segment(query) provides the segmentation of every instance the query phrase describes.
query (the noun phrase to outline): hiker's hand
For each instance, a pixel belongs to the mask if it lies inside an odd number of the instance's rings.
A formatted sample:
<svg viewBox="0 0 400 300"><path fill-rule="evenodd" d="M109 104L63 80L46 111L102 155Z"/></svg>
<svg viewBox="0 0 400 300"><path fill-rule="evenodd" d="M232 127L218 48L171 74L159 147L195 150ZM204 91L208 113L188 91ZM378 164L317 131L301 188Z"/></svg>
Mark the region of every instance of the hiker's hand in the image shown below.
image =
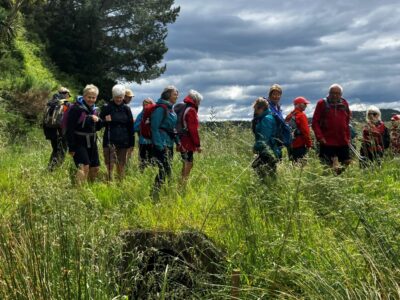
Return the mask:
<svg viewBox="0 0 400 300"><path fill-rule="evenodd" d="M200 146L198 149L197 147L197 152L200 153L202 152L202 148Z"/></svg>
<svg viewBox="0 0 400 300"><path fill-rule="evenodd" d="M177 144L176 147L176 151L179 152L184 152L185 150L181 144Z"/></svg>
<svg viewBox="0 0 400 300"><path fill-rule="evenodd" d="M93 122L97 123L100 119L99 117L95 115L91 115Z"/></svg>
<svg viewBox="0 0 400 300"><path fill-rule="evenodd" d="M326 139L324 138L322 138L319 142L324 145L326 144Z"/></svg>
<svg viewBox="0 0 400 300"><path fill-rule="evenodd" d="M73 157L75 154L75 152L69 152L69 154Z"/></svg>
<svg viewBox="0 0 400 300"><path fill-rule="evenodd" d="M112 118L111 120L111 115L107 115L106 117L105 115L105 121L110 122L111 122Z"/></svg>

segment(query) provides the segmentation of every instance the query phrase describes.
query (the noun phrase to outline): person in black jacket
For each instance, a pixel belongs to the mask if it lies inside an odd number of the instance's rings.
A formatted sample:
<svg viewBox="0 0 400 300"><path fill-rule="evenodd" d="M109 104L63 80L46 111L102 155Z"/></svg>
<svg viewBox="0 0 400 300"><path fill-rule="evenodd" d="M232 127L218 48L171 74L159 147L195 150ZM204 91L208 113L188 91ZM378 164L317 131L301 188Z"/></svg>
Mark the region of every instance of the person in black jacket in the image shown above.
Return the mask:
<svg viewBox="0 0 400 300"><path fill-rule="evenodd" d="M78 169L76 175L76 183L81 184L88 180L93 181L97 175L100 164L98 150L96 142L97 138L95 133L102 128L103 123L98 115L97 108L95 105L99 91L97 87L91 84L85 87L83 91L83 96L78 97L76 102L70 108L68 112L66 131L68 146L70 155L72 156Z"/></svg>
<svg viewBox="0 0 400 300"><path fill-rule="evenodd" d="M49 126L43 121L43 128L44 134L47 140L50 140L52 148L52 152L49 161L48 166L48 170L52 171L63 163L65 158L65 154L67 150L67 143L65 135L61 127ZM54 94L51 100L47 103L47 107L51 106L55 107L59 102L63 107L64 113L68 108L70 104L68 101L70 97L70 92L66 87L61 87L58 91L58 93Z"/></svg>
<svg viewBox="0 0 400 300"><path fill-rule="evenodd" d="M112 88L113 99L106 105L102 109L100 116L101 119L105 120L105 124L106 128L103 137L103 149L104 157L108 173L108 179L112 181L112 176L114 164L117 166L117 175L120 180L125 176L125 168L127 161L127 157L128 149L134 147L134 135L133 118L131 110L124 102L125 92L125 86L118 84Z"/></svg>

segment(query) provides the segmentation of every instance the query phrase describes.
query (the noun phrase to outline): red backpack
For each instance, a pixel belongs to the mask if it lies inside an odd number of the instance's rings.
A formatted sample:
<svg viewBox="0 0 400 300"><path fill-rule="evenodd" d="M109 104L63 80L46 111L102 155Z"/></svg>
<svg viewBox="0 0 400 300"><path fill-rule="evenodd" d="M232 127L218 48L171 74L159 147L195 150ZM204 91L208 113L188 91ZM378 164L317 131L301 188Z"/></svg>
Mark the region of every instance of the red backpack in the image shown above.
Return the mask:
<svg viewBox="0 0 400 300"><path fill-rule="evenodd" d="M140 124L140 134L143 138L147 139L151 139L152 136L151 131L151 124L150 122L152 113L153 113L156 108L161 107L165 110L164 119L168 112L168 108L167 105L163 104L148 104L144 106L143 115Z"/></svg>

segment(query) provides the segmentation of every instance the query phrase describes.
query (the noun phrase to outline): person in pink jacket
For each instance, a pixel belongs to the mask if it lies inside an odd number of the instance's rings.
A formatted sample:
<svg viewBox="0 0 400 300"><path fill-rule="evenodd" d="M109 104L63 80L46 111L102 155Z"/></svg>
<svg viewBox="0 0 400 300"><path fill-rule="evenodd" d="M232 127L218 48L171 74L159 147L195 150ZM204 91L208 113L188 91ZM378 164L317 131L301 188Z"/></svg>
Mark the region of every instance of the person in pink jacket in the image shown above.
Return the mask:
<svg viewBox="0 0 400 300"><path fill-rule="evenodd" d="M182 183L186 182L193 167L193 155L195 151L199 153L202 151L200 143L200 139L198 129L199 129L198 108L203 97L200 93L194 90L190 90L188 94L185 98L182 104L177 105L177 129L181 143L179 150L183 161L182 174Z"/></svg>

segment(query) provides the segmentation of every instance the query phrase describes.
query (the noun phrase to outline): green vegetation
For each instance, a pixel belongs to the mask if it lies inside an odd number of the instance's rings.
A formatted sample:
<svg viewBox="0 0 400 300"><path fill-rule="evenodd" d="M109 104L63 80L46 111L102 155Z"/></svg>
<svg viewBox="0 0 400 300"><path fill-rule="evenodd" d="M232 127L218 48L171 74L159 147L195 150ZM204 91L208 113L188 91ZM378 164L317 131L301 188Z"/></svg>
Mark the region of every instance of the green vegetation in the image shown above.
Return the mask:
<svg viewBox="0 0 400 300"><path fill-rule="evenodd" d="M240 296L244 299L355 299L398 298L400 294L399 285L399 254L400 239L397 233L399 226L400 158L387 157L381 167L361 171L356 162L345 172L337 177L321 167L313 152L305 168L294 167L285 159L278 169L279 175L276 183L262 184L250 168L252 136L248 128L223 127L202 132L205 152L196 156L195 167L186 191L179 191L178 178L181 165L177 156L174 162L174 178L162 195L159 203L153 203L149 196L156 169L149 169L140 175L135 161L130 165L126 180L106 185L106 172L103 165L100 179L91 185L76 187L71 182L72 162L69 158L62 168L51 174L45 172L50 148L39 132L30 133L24 144L0 147L0 212L2 216L0 228L0 299L113 299L122 299L122 290L118 282L118 263L121 257L121 231L134 228L202 231L226 252L225 274L221 274L224 284L204 283L203 292L193 291L193 298L223 299L230 297L230 272L235 268L241 269L241 287ZM158 283L163 293L170 293L168 280L173 268L169 265L163 280Z"/></svg>

